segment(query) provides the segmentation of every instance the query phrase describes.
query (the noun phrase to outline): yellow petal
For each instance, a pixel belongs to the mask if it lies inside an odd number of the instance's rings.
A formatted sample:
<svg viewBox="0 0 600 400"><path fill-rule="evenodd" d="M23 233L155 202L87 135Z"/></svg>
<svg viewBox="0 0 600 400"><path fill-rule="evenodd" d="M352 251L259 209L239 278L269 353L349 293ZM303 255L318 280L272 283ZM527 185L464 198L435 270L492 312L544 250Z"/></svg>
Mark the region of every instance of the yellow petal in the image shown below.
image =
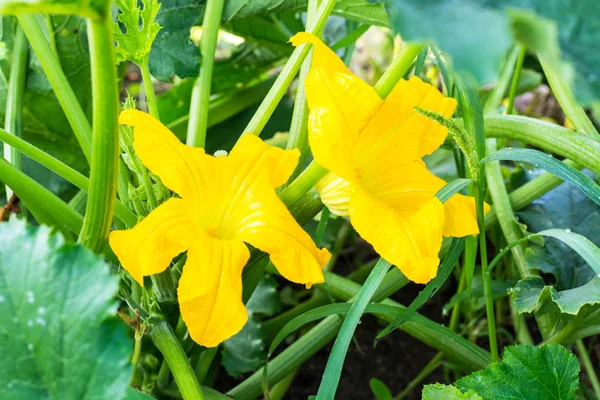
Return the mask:
<svg viewBox="0 0 600 400"><path fill-rule="evenodd" d="M167 268L173 258L187 249L196 234L191 217L184 206L183 199L170 199L151 212L146 218L131 229L111 232L109 236L109 243L122 265L132 276L138 282L143 286L143 277L161 272Z"/></svg>
<svg viewBox="0 0 600 400"><path fill-rule="evenodd" d="M244 134L236 144L230 153L230 157L239 161L237 175L242 176L249 176L251 170L259 172L265 172L270 175L272 187L275 188L287 182L297 165L299 159L300 153L298 149L286 150L270 145L266 143L256 136L251 134Z"/></svg>
<svg viewBox="0 0 600 400"><path fill-rule="evenodd" d="M398 159L379 172L371 171L368 175L364 175L361 180L361 186L365 190L373 197L386 204L400 214L410 214L416 212L427 202L434 197L436 192L445 185L445 182L430 172L423 161L419 160L408 162Z"/></svg>
<svg viewBox="0 0 600 400"><path fill-rule="evenodd" d="M437 198L433 197L414 214L401 216L386 204L373 198L362 189L357 189L350 201L349 211L351 222L361 237L371 244L375 250L382 257L399 268L407 278L417 283L426 283L435 277L439 263L438 253L441 247L444 212L443 206Z"/></svg>
<svg viewBox="0 0 600 400"><path fill-rule="evenodd" d="M330 172L315 184L315 186L324 205L326 205L333 214L341 216L348 216L348 205L351 195L354 190L354 185L340 177Z"/></svg>
<svg viewBox="0 0 600 400"><path fill-rule="evenodd" d="M296 45L304 43L314 43L313 63L305 82L307 99L310 110L308 124L310 145L314 157L318 163L343 178L351 182L356 181L356 176L353 155L359 133L373 115L383 103L373 89L363 81L349 72L338 57L316 37L306 33L301 33L292 38L292 42Z"/></svg>
<svg viewBox="0 0 600 400"><path fill-rule="evenodd" d="M191 338L200 345L207 347L214 347L235 334L241 330L248 318L246 310L242 301L242 270L249 257L249 251L243 242L236 240L223 241L203 234L192 246L188 252L187 259L178 287L178 296L182 318L188 328Z"/></svg>
<svg viewBox="0 0 600 400"><path fill-rule="evenodd" d="M444 236L449 237L460 237L479 234L479 230L477 220L475 198L458 194L454 194L444 205L445 216L444 229ZM484 202L484 213L488 212L490 208L488 204Z"/></svg>
<svg viewBox="0 0 600 400"><path fill-rule="evenodd" d="M409 81L400 80L385 101L383 105L373 117L361 133L355 151L355 155L361 174L371 173L375 174L388 168L390 164L413 161L431 153L443 143L447 134L447 128L428 118L417 113L413 107L417 106L424 109L433 111L448 117L452 115L456 106L456 100L444 96L433 86L423 82L417 77L412 77Z"/></svg>
<svg viewBox="0 0 600 400"><path fill-rule="evenodd" d="M134 147L136 153L146 167L160 178L167 187L185 199L197 203L200 199L196 198L197 193L196 189L202 181L202 177L196 165L196 160L204 155L204 150L187 146L180 142L175 135L159 121L147 113L136 110L125 110L120 115L119 120L120 124L134 126Z"/></svg>

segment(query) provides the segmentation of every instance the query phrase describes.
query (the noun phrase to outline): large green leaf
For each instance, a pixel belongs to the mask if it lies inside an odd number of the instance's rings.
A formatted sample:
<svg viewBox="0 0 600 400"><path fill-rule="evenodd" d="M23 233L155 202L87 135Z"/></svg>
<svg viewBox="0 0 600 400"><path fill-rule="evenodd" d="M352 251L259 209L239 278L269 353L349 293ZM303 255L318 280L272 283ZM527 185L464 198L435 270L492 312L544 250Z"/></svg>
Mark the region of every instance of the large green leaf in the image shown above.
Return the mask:
<svg viewBox="0 0 600 400"><path fill-rule="evenodd" d="M574 85L578 99L586 105L600 101L600 75L597 68L600 63L600 52L589 50L597 48L600 37L600 13L598 13L598 4L596 0L580 0L574 1L564 0L558 1L536 0L481 0L484 4L499 8L510 7L524 8L535 11L538 15L555 21L558 31L558 41L560 45L561 56L575 66Z"/></svg>
<svg viewBox="0 0 600 400"><path fill-rule="evenodd" d="M556 344L549 344L542 347L518 345L505 348L502 362L492 364L484 370L476 372L456 382L455 386L464 392L472 391L487 400L504 399L545 399L568 400L575 399L574 395L579 383L579 364L575 355L565 348Z"/></svg>
<svg viewBox="0 0 600 400"><path fill-rule="evenodd" d="M529 206L517 213L520 221L527 225L527 229L532 232L537 232L553 228L572 231L587 238L597 246L600 246L600 212L596 203L591 200L576 187L566 183L559 186L533 202ZM586 261L568 246L557 240L550 238L545 240L543 247L530 244L526 251L528 265L554 275L557 280L555 287L559 291L570 289L582 286L591 280L596 274ZM589 172L585 172L589 177L594 176Z"/></svg>
<svg viewBox="0 0 600 400"><path fill-rule="evenodd" d="M120 11L114 24L114 36L117 46L115 50L117 63L129 60L133 61L139 64L144 61L151 49L152 43L161 27L155 21L156 16L160 8L160 5L157 0L147 0L142 2L143 9L139 8L137 0L116 0L115 4Z"/></svg>
<svg viewBox="0 0 600 400"><path fill-rule="evenodd" d="M155 37L150 53L149 67L152 76L161 81L166 82L170 81L173 76L185 77L198 76L199 70L200 52L190 37L190 30L204 9L204 0L163 0L155 20L162 28Z"/></svg>
<svg viewBox="0 0 600 400"><path fill-rule="evenodd" d="M600 278L593 279L584 285L576 288L562 291L558 291L552 286L546 285L541 277L537 276L532 276L519 281L512 291L511 295L513 304L518 313L530 313L542 306L545 301L553 301L558 307L562 313L567 314L576 315L583 306L587 304L591 305L600 303Z"/></svg>
<svg viewBox="0 0 600 400"><path fill-rule="evenodd" d="M109 266L98 256L79 245L67 244L61 235L51 235L48 227L27 227L24 221L13 219L8 223L0 224L0 352L6 362L0 366L0 399L44 399L76 400L85 399L123 399L131 374L129 359L133 344L126 332L124 324L115 317L117 305L114 299L118 286L118 278L110 273Z"/></svg>
<svg viewBox="0 0 600 400"><path fill-rule="evenodd" d="M451 1L441 0L387 0L386 5L389 16L390 26L402 35L403 39L413 41L433 40L440 48L451 56L454 68L458 71L468 71L480 82L487 82L496 80L503 58L511 43L511 34L509 21L503 13L479 5L477 1L465 0L455 0Z"/></svg>

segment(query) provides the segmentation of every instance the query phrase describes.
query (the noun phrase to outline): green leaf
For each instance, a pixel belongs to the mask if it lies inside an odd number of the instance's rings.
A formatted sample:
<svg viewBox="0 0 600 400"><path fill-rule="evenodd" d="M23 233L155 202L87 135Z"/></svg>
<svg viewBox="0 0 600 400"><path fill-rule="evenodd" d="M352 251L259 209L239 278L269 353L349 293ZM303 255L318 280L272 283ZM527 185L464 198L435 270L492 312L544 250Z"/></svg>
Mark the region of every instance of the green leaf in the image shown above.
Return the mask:
<svg viewBox="0 0 600 400"><path fill-rule="evenodd" d="M503 58L511 43L511 36L509 22L504 14L479 5L477 1L463 0L452 1L438 0L421 1L417 0L387 0L386 5L390 26L402 35L404 40L413 41L433 40L440 48L451 56L455 70L470 72L480 82L489 82L495 80Z"/></svg>
<svg viewBox="0 0 600 400"><path fill-rule="evenodd" d="M281 300L277 289L278 285L276 280L272 277L268 276L261 279L251 297L246 304L246 309L253 314L261 314L267 317L271 317L281 312L282 308Z"/></svg>
<svg viewBox="0 0 600 400"><path fill-rule="evenodd" d="M190 30L204 9L204 2L200 0L165 0L161 2L160 9L156 15L155 22L162 27L156 36L150 52L149 67L152 76L163 82L169 82L173 76L186 77L198 76L200 55L198 48L192 41L190 37Z"/></svg>
<svg viewBox="0 0 600 400"><path fill-rule="evenodd" d="M555 228L563 230L569 229L574 232L591 240L596 246L600 246L600 211L596 203L591 200L573 185L562 184L536 200L517 214L521 222L527 225L527 230L535 232ZM558 240L547 239L543 247L530 245L526 250L526 258L529 266L554 275L557 279L556 289L560 291L582 286L597 275L584 259L568 246ZM592 176L590 172L585 172L587 176Z"/></svg>
<svg viewBox="0 0 600 400"><path fill-rule="evenodd" d="M388 387L380 379L372 378L369 382L370 387L376 399L377 400L392 400L393 398L391 393Z"/></svg>
<svg viewBox="0 0 600 400"><path fill-rule="evenodd" d="M589 11L597 9L597 0L559 1L549 2L545 0L483 0L485 4L498 8L511 7L524 8L533 11L541 17L554 21L558 31L557 35L553 34L547 26L539 29L546 29L545 34L542 30L539 35L534 36L537 41L548 35L558 38L562 57L573 65L575 70L573 83L577 98L585 105L590 105L599 101L600 97L600 78L597 67L600 63L600 52L588 50L595 47L600 39L600 13ZM533 51L539 52L544 49L538 45ZM525 45L532 44L524 41Z"/></svg>
<svg viewBox="0 0 600 400"><path fill-rule="evenodd" d="M254 371L262 366L265 362L266 356L262 324L256 320L256 315L261 314L268 317L276 314L281 311L281 303L279 295L277 291L277 282L271 277L263 277L259 282L251 297L246 304L246 308L249 314L248 322L244 326L242 330L234 336L224 342L222 364L230 375L237 377L248 372Z"/></svg>
<svg viewBox="0 0 600 400"><path fill-rule="evenodd" d="M109 266L98 256L80 245L66 244L61 235L51 235L47 227L29 227L22 221L14 219L0 226L0 351L9 363L3 363L0 369L0 398L9 399L120 399L124 397L131 375L130 357L133 344L126 332L124 324L115 317L117 304L114 299L118 286L118 278L110 273Z"/></svg>
<svg viewBox="0 0 600 400"><path fill-rule="evenodd" d="M482 397L471 391L464 393L455 387L450 385L436 384L425 385L422 392L422 400L483 400Z"/></svg>
<svg viewBox="0 0 600 400"><path fill-rule="evenodd" d="M547 399L570 400L575 398L574 394L579 384L579 376L580 367L575 355L565 348L556 344L550 344L539 347L519 345L505 348L502 362L492 364L484 370L476 372L456 382L456 387L465 392L470 390L487 400L514 398L515 399Z"/></svg>
<svg viewBox="0 0 600 400"><path fill-rule="evenodd" d="M260 324L250 317L240 332L223 343L222 364L227 371L231 376L238 377L245 373L254 371L260 367L265 363L266 355L264 348L263 335Z"/></svg>
<svg viewBox="0 0 600 400"><path fill-rule="evenodd" d="M573 315L577 315L583 305L592 305L600 303L600 278L593 279L584 285L573 289L564 290L559 292L552 286L547 286L541 277L533 276L519 281L512 291L512 298L513 304L518 313L529 313L534 311L538 308L546 301L553 301L558 307L561 313Z"/></svg>
<svg viewBox="0 0 600 400"><path fill-rule="evenodd" d="M586 195L597 204L600 205L600 186L592 179L580 171L546 153L532 149L510 148L506 148L500 150L488 157L482 160L481 163L485 163L494 160L503 160L518 161L533 164L537 167L541 168L562 179L576 186Z"/></svg>
<svg viewBox="0 0 600 400"><path fill-rule="evenodd" d="M436 277L432 280L426 286L411 303L406 311L399 316L377 335L376 340L379 340L396 329L400 327L414 315L426 301L433 297L444 284L452 272L463 251L465 242L463 238L455 238L439 268Z"/></svg>
<svg viewBox="0 0 600 400"><path fill-rule="evenodd" d="M440 200L440 202L444 203L448 200L455 194L460 192L475 181L471 179L458 178L449 182L436 193L436 197Z"/></svg>
<svg viewBox="0 0 600 400"><path fill-rule="evenodd" d="M117 16L117 20L114 24L114 37L117 44L115 51L118 63L129 60L139 64L143 63L150 51L154 39L162 27L154 21L160 8L160 5L157 0L142 0L143 10L138 7L138 0L116 0L115 5L119 8L120 12Z"/></svg>
<svg viewBox="0 0 600 400"><path fill-rule="evenodd" d="M147 394L143 392L130 387L128 388L127 389L126 396L123 400L154 400L154 398Z"/></svg>

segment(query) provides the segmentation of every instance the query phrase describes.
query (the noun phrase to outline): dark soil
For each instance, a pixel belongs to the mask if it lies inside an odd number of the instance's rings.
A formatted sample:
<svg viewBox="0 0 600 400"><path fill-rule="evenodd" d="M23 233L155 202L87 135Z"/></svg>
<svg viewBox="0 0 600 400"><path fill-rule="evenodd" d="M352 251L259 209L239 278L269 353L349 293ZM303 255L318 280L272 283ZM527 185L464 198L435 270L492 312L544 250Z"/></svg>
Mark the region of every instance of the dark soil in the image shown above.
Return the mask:
<svg viewBox="0 0 600 400"><path fill-rule="evenodd" d="M354 334L360 348L352 344L345 361L341 378L336 395L337 399L375 399L369 385L370 378L376 378L384 382L394 396L402 391L409 383L438 352L434 349L401 331L396 331L385 338L373 349L373 339L383 326L376 318L366 315ZM291 400L303 400L316 393L332 347L332 343L320 351L302 366L288 392L287 398ZM442 322L441 311L444 303L436 296L420 310L422 314L438 322ZM443 382L443 373L441 368L432 373L405 398L409 400L421 398L422 384ZM404 304L408 304L417 296L420 286L410 284L391 297Z"/></svg>

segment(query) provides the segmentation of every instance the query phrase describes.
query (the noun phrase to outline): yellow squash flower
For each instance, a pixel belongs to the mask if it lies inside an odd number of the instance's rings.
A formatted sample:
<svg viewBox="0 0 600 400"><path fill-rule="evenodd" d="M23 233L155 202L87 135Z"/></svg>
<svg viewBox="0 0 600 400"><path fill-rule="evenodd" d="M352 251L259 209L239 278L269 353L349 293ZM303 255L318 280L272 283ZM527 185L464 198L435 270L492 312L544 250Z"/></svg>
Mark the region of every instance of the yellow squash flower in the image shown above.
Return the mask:
<svg viewBox="0 0 600 400"><path fill-rule="evenodd" d="M456 194L443 205L434 194L445 185L444 181L431 173L421 158L437 149L446 138L447 129L415 111L415 106L451 117L457 104L454 99L445 97L435 88L416 77L400 81L385 100L381 99L371 87L350 72L336 54L313 35L303 32L291 38L293 45L309 43L314 45L312 66L305 82L306 93L309 107L309 142L315 160L330 171L317 185L322 201L336 215L349 215L353 227L384 259L400 268L407 278L418 283L426 283L436 276L439 263L438 253L444 236L461 237L478 233L474 198Z"/></svg>
<svg viewBox="0 0 600 400"><path fill-rule="evenodd" d="M275 189L287 181L297 164L299 155L297 150L287 151L267 145L254 135L244 134L228 156L218 158L205 154L203 149L189 147L181 143L165 126L148 114L135 110L121 112L120 123L134 127L134 148L141 161L170 189L181 197L171 198L151 212L147 217L132 229L112 232L109 238L110 244L124 268L143 286L143 277L164 271L175 256L187 250L187 259L179 282L178 297L181 314L193 340L206 347L214 347L240 330L247 320L247 312L242 301L242 270L249 258L247 243L269 254L274 265L285 278L293 282L309 285L323 281L322 268L330 257L327 250L317 248L309 236L297 223L276 194Z"/></svg>

